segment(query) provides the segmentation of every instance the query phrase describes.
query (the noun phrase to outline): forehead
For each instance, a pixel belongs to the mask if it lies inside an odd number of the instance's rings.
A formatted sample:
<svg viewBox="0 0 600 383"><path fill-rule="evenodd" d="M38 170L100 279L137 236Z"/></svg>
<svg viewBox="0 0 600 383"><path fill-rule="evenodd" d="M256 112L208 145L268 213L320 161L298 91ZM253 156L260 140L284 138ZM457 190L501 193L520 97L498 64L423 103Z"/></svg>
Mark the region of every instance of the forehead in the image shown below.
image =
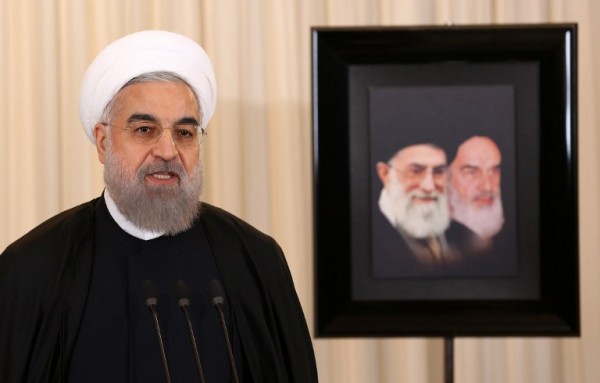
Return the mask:
<svg viewBox="0 0 600 383"><path fill-rule="evenodd" d="M444 150L428 145L413 145L400 150L394 160L394 165L399 167L414 164L429 166L437 166L446 164L446 156Z"/></svg>
<svg viewBox="0 0 600 383"><path fill-rule="evenodd" d="M476 137L467 141L460 146L457 157L457 161L462 164L485 165L496 165L500 163L501 159L501 154L496 144L490 139L482 137Z"/></svg>
<svg viewBox="0 0 600 383"><path fill-rule="evenodd" d="M172 115L176 116L182 114L199 117L199 107L195 95L187 84L178 82L164 82L156 81L154 82L141 82L129 85L119 91L115 99L115 113L125 112L130 113L143 112L155 115Z"/></svg>

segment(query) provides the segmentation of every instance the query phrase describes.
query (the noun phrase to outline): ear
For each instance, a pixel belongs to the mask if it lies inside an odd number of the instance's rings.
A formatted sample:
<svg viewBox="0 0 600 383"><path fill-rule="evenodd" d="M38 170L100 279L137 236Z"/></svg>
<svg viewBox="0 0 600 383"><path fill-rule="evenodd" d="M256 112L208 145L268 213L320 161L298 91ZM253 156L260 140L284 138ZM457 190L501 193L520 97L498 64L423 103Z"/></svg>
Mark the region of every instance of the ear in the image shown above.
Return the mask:
<svg viewBox="0 0 600 383"><path fill-rule="evenodd" d="M99 123L94 126L94 132L95 142L97 150L99 161L103 164L105 163L106 145L107 137L109 133L108 131L109 127L100 123Z"/></svg>
<svg viewBox="0 0 600 383"><path fill-rule="evenodd" d="M377 173L380 179L384 186L388 185L387 184L390 170L390 165L381 161L376 164L376 167Z"/></svg>

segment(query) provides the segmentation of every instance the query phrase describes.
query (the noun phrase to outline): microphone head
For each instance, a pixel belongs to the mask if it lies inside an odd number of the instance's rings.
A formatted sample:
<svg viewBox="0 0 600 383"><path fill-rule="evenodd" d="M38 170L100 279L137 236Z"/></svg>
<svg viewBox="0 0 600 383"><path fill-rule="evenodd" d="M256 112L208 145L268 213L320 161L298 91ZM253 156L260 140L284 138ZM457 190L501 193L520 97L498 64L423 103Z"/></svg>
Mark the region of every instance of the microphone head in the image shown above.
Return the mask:
<svg viewBox="0 0 600 383"><path fill-rule="evenodd" d="M214 279L212 279L209 283L208 288L208 292L210 297L213 304L214 305L220 305L224 303L224 292L218 280Z"/></svg>
<svg viewBox="0 0 600 383"><path fill-rule="evenodd" d="M176 289L176 294L178 306L182 308L187 307L190 305L189 297L189 293L186 285L184 281L180 280L178 280L175 285Z"/></svg>
<svg viewBox="0 0 600 383"><path fill-rule="evenodd" d="M142 290L142 293L145 300L145 302L148 307L157 305L156 290L154 283L150 280L147 280L143 281L141 286Z"/></svg>

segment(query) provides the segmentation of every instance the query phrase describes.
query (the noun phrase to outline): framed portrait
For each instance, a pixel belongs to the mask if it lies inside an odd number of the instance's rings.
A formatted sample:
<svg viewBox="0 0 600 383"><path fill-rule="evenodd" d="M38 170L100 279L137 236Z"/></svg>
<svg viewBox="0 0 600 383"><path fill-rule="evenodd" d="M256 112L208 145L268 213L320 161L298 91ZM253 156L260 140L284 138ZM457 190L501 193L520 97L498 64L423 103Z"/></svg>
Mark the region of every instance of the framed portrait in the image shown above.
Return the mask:
<svg viewBox="0 0 600 383"><path fill-rule="evenodd" d="M316 335L320 337L385 336L578 336L580 330L578 258L577 151L577 26L573 24L358 28L328 27L312 29L312 73Z"/></svg>

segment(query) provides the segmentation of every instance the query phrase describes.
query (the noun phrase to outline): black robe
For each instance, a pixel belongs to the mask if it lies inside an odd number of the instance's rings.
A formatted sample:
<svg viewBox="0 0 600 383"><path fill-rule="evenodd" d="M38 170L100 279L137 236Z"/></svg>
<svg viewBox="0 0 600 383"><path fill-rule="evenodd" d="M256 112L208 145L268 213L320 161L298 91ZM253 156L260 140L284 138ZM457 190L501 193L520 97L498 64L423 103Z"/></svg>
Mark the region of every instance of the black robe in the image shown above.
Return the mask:
<svg viewBox="0 0 600 383"><path fill-rule="evenodd" d="M0 383L28 382L64 382L84 309L92 271L94 240L94 208L98 198L57 215L42 224L9 246L0 257ZM312 344L302 311L284 255L275 241L229 213L208 204L203 204L200 220L213 253L231 305L233 316L241 341L245 363L252 381L264 383L273 382L314 382L318 381Z"/></svg>
<svg viewBox="0 0 600 383"><path fill-rule="evenodd" d="M479 249L474 245L478 238L475 233L458 221L451 220L449 227L444 233L446 239L450 245L456 248L462 257L454 261L437 264L424 264L415 257L406 242L380 211L375 211L372 222L373 228L373 243L372 247L373 261L373 277L378 278L454 278L506 277L515 275L517 269L515 250L510 251L514 243L511 239L498 235L494 242L493 248L487 249Z"/></svg>

